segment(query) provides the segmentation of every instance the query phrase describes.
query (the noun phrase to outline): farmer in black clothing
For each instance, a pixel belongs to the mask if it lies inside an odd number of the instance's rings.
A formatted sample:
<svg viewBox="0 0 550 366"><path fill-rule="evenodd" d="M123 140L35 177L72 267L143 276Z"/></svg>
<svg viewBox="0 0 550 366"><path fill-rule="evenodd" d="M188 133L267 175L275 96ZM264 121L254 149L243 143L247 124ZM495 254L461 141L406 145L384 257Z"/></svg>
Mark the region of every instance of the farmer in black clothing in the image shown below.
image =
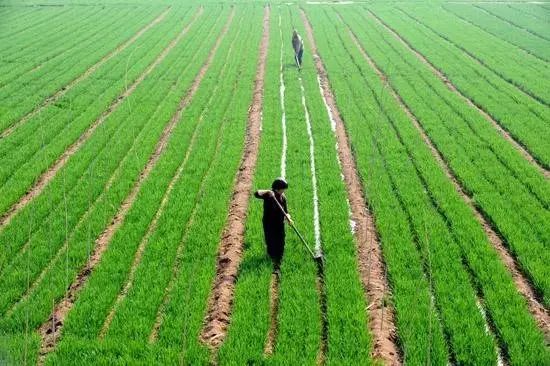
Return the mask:
<svg viewBox="0 0 550 366"><path fill-rule="evenodd" d="M288 187L287 182L282 178L277 178L272 184L272 190L259 190L255 192L255 197L264 200L263 222L263 226L268 255L273 260L274 272L278 274L284 250L285 240L285 230L284 225L285 219L292 224L292 221L288 212L286 199L284 192Z"/></svg>
<svg viewBox="0 0 550 366"><path fill-rule="evenodd" d="M294 29L293 32L292 40L292 44L295 54L295 59L298 67L301 68L302 63L303 49L304 46L303 41L301 37L298 33L296 29Z"/></svg>

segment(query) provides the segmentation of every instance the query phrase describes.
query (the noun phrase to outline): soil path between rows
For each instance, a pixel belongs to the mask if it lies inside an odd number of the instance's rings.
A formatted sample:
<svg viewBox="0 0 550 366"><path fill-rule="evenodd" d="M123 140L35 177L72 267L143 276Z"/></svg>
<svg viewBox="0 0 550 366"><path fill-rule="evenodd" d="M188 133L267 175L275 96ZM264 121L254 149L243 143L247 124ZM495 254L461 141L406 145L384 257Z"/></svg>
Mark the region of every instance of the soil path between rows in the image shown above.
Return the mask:
<svg viewBox="0 0 550 366"><path fill-rule="evenodd" d="M359 176L343 120L336 104L335 98L331 90L327 72L317 50L312 27L303 10L301 14L305 26L324 98L331 112L335 125L335 132L338 144L338 157L341 165L351 210L351 218L355 223L355 236L362 284L365 289L368 303L369 328L374 338L373 358L380 359L389 365L401 365L399 349L397 342L394 310L385 303L385 298L389 297L389 286L386 276L382 253L375 226L373 217L365 205L366 199Z"/></svg>
<svg viewBox="0 0 550 366"><path fill-rule="evenodd" d="M441 155L424 130L416 117L393 88L390 86L389 90L399 106L403 109L421 136L423 140L430 150L432 155L453 185L455 189L463 200L468 206L483 229L489 241L495 249L501 260L512 276L514 282L520 294L526 299L529 311L535 319L537 324L544 334L546 339L550 339L550 318L548 312L539 300L533 287L528 279L521 271L519 266L506 247L503 241L473 202L472 198L465 191ZM383 83L388 84L387 78L370 57L368 56L356 37L348 28L351 37L363 56L380 78Z"/></svg>
<svg viewBox="0 0 550 366"><path fill-rule="evenodd" d="M168 6L161 14L141 29L129 39L118 46L85 71L85 72L64 86L52 95L48 97L38 106L0 133L0 139L6 137L37 114L50 105L58 100L79 83L86 79L99 68L109 60L117 55L129 46L136 42L140 37L153 27L162 22L167 14L170 10L172 6ZM40 64L31 71L34 72L43 66Z"/></svg>
<svg viewBox="0 0 550 366"><path fill-rule="evenodd" d="M193 18L181 32L170 43L138 78L122 94L118 96L93 124L71 145L62 154L51 167L46 170L36 181L33 187L29 189L26 193L1 216L0 221L0 230L7 226L13 217L25 207L30 202L36 197L41 194L44 189L57 174L66 164L69 160L91 137L97 128L104 123L137 88L143 81L165 58L189 30L196 20L203 12L202 6L196 13Z"/></svg>
<svg viewBox="0 0 550 366"><path fill-rule="evenodd" d="M149 176L165 148L174 128L181 119L183 111L191 101L211 64L224 36L227 32L232 21L234 10L230 15L222 31L210 52L206 61L200 69L191 86L180 102L177 110L164 130L151 156L130 193L123 202L117 213L109 225L96 241L94 250L84 267L70 286L65 296L55 307L50 318L38 329L42 338L39 359L39 364L43 364L48 353L54 349L61 334L66 316L73 307L79 292L83 288L94 269L100 261L112 238L123 222L137 196L142 184ZM202 6L192 21L182 31L175 41L179 41L203 11ZM166 48L171 50L178 42L173 42Z"/></svg>
<svg viewBox="0 0 550 366"><path fill-rule="evenodd" d="M201 335L201 339L205 344L214 349L218 348L225 338L230 319L238 270L242 257L246 218L260 141L264 90L264 82L269 39L270 7L266 5L264 9L263 26L263 33L259 49L259 55L252 102L249 108L245 145L240 167L236 177L227 220L220 242L217 263L217 272L209 301L203 329Z"/></svg>
<svg viewBox="0 0 550 366"><path fill-rule="evenodd" d="M471 107L484 117L502 136L506 140L530 163L534 166L548 179L550 179L550 171L544 167L513 137L488 113L476 104L468 97L464 94L438 69L423 55L418 51L407 41L385 22L370 10L367 10L372 18L382 26L410 51L436 75L448 88L466 102Z"/></svg>

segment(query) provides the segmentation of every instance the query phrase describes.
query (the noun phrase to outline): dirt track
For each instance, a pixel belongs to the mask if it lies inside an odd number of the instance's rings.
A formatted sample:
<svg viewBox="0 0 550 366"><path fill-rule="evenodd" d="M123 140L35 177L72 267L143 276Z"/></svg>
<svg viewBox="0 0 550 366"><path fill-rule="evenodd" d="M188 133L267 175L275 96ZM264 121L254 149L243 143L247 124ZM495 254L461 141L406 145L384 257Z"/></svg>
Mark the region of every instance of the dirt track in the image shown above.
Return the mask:
<svg viewBox="0 0 550 366"><path fill-rule="evenodd" d="M234 294L234 289L238 270L242 256L246 217L259 146L261 131L260 132L263 106L264 81L269 39L269 24L270 6L264 7L263 32L261 42L252 102L249 111L245 147L239 170L236 177L233 193L230 204L227 222L222 235L217 263L217 272L212 291L201 337L202 341L212 348L217 348L223 341L229 324Z"/></svg>
<svg viewBox="0 0 550 366"><path fill-rule="evenodd" d="M384 299L389 296L389 288L385 272L383 258L372 215L365 206L366 198L363 192L362 187L346 132L344 123L339 112L331 89L326 70L318 53L313 34L313 30L306 16L302 11L302 17L314 58L320 83L324 98L332 113L332 117L335 123L335 131L338 143L338 155L342 168L352 215L352 220L356 223L355 234L361 278L369 303L369 327L374 337L373 357L383 360L387 365L401 365L399 350L396 341L396 332L393 309L385 306Z"/></svg>

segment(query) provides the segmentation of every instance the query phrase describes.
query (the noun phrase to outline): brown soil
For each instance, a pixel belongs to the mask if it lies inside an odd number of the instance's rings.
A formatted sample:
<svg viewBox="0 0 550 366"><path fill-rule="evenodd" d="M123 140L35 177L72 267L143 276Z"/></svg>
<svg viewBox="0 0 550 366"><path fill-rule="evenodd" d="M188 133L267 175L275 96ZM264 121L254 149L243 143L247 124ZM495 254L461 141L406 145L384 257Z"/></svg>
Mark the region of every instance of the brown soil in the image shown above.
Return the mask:
<svg viewBox="0 0 550 366"><path fill-rule="evenodd" d="M390 85L389 89L396 101L406 113L430 150L432 154L466 204L469 206L477 220L481 225L486 235L490 242L496 250L503 263L511 274L514 282L519 292L523 295L527 302L529 310L547 339L550 339L550 317L547 311L543 305L538 299L535 291L529 281L520 270L520 268L506 247L501 239L473 202L471 197L467 194L450 169L435 146L434 146L417 119ZM358 41L354 34L350 31L350 35L365 58L377 73L382 80L386 80L384 74L366 53Z"/></svg>
<svg viewBox="0 0 550 366"><path fill-rule="evenodd" d="M130 193L126 198L108 226L96 241L94 250L88 261L71 285L62 301L55 307L49 319L39 329L42 339L38 363L43 364L48 353L54 349L62 330L65 317L72 308L78 294L85 284L95 267L98 263L115 233L121 225L125 217L132 205L143 183L154 167L165 147L175 124L180 120L183 110L193 97L210 64L212 58L210 57L200 70L188 92L181 101L178 109L167 126L166 126L153 154L147 163ZM202 6L193 19L163 51L140 78L125 92L124 98L131 94L137 86L168 54L188 31L197 18L203 13ZM219 41L211 52L211 56L219 44ZM120 97L115 104L120 105ZM110 108L111 114L114 109Z"/></svg>
<svg viewBox="0 0 550 366"><path fill-rule="evenodd" d="M275 348L278 330L278 323L277 318L279 310L279 297L280 279L277 274L272 274L269 293L270 293L270 325L268 331L265 345L264 349L264 353L267 357L273 355Z"/></svg>
<svg viewBox="0 0 550 366"><path fill-rule="evenodd" d="M408 49L422 62L452 91L459 96L470 106L479 112L503 137L505 139L528 161L538 169L547 179L550 178L550 171L539 164L535 158L517 141L493 118L486 112L478 106L469 98L457 89L455 85L423 55L415 49L395 31L374 13L372 11L368 10L371 17L381 25Z"/></svg>
<svg viewBox="0 0 550 366"><path fill-rule="evenodd" d="M338 110L334 96L331 90L326 70L322 61L318 54L312 28L305 14L302 11L302 16L311 48L324 96L336 122L336 135L338 143L338 155L341 165L348 194L352 216L352 220L356 223L355 234L361 278L367 296L369 319L369 327L374 337L373 358L381 359L388 365L401 365L399 350L396 341L396 329L394 321L394 311L385 301L390 295L381 248L378 240L373 217L365 205L366 199L357 170L343 120Z"/></svg>
<svg viewBox="0 0 550 366"><path fill-rule="evenodd" d="M17 213L42 192L47 185L65 165L71 157L85 144L95 131L110 115L116 111L126 98L132 94L139 85L164 59L189 30L195 21L202 13L203 9L201 7L192 20L180 33L161 53L140 77L131 85L127 88L125 92L116 98L112 103L92 125L71 145L67 149L50 168L38 178L34 186L25 193L18 202L17 202L0 217L0 229L6 226Z"/></svg>
<svg viewBox="0 0 550 366"><path fill-rule="evenodd" d="M263 102L264 80L269 39L269 23L270 7L266 6L264 10L263 29L263 34L260 45L259 56L252 102L249 109L245 148L242 158L240 167L236 177L233 193L230 204L227 222L221 238L217 264L217 272L208 306L208 310L204 322L204 326L200 339L211 348L217 348L223 341L229 324L238 269L242 256L246 217L259 145Z"/></svg>
<svg viewBox="0 0 550 366"><path fill-rule="evenodd" d="M166 15L170 10L171 6L170 6L156 18L140 30L128 40L118 46L95 64L93 65L82 74L68 84L64 86L54 94L45 99L41 104L12 125L0 133L0 138L4 138L11 134L14 130L18 128L49 105L55 102L75 86L79 83L87 78L107 61L115 56L132 44L151 28L163 21ZM43 66L39 65L30 71L35 72Z"/></svg>

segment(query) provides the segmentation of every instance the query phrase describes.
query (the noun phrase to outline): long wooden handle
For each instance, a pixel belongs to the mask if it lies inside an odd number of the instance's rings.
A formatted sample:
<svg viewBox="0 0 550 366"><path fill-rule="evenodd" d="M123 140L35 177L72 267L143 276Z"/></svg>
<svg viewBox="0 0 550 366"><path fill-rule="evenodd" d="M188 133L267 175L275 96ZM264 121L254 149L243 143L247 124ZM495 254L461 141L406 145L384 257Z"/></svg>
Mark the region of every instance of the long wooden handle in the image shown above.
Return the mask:
<svg viewBox="0 0 550 366"><path fill-rule="evenodd" d="M315 255L303 237L292 222L289 219L289 223L304 245L313 258L315 258ZM284 209L275 196L273 197L279 208L283 213L287 219L288 221L288 215L285 211Z"/></svg>

